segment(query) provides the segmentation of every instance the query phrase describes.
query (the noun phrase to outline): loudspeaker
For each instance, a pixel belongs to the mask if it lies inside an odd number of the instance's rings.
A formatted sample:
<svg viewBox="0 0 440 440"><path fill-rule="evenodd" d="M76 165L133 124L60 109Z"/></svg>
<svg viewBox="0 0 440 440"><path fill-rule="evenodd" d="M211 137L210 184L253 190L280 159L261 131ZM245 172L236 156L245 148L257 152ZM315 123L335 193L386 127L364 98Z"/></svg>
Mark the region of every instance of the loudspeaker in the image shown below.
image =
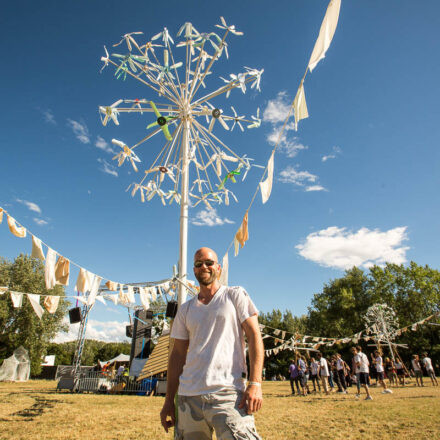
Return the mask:
<svg viewBox="0 0 440 440"><path fill-rule="evenodd" d="M131 353L130 360L134 358L139 358L144 359L148 357L150 353L150 343L152 327L152 318L153 316L152 311L137 310L135 314L133 326Z"/></svg>
<svg viewBox="0 0 440 440"><path fill-rule="evenodd" d="M131 338L133 337L133 327L132 325L128 325L127 327L126 325L126 337Z"/></svg>
<svg viewBox="0 0 440 440"><path fill-rule="evenodd" d="M70 324L73 324L81 322L82 318L81 309L82 308L76 307L69 310L69 316Z"/></svg>
<svg viewBox="0 0 440 440"><path fill-rule="evenodd" d="M169 301L167 304L166 313L166 317L173 318L176 316L178 307L178 303L175 301Z"/></svg>

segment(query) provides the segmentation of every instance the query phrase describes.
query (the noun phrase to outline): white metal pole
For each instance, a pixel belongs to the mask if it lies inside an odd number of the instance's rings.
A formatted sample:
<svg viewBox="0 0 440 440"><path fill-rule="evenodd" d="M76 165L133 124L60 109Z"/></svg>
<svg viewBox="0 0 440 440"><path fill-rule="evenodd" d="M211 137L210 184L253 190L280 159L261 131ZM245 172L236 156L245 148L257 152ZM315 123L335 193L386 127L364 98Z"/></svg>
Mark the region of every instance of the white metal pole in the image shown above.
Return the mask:
<svg viewBox="0 0 440 440"><path fill-rule="evenodd" d="M187 250L188 228L188 203L189 181L189 163L188 159L189 153L188 139L189 127L189 115L185 115L183 130L181 157L182 170L181 179L181 199L180 222L180 235L179 258L179 277L185 284L187 279ZM185 302L187 293L185 286L181 283L179 283L178 292L178 306Z"/></svg>

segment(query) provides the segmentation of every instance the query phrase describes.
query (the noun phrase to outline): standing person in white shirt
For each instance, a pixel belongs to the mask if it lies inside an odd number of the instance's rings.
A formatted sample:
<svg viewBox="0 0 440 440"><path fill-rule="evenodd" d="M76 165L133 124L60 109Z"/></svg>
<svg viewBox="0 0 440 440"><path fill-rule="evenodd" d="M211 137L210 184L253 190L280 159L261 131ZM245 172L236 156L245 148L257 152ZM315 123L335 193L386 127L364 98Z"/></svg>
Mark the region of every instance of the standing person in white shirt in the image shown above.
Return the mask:
<svg viewBox="0 0 440 440"><path fill-rule="evenodd" d="M416 353L412 357L412 367L416 380L417 386L421 386L422 387L424 386L423 381L423 376L422 369L420 364L419 357Z"/></svg>
<svg viewBox="0 0 440 440"><path fill-rule="evenodd" d="M345 394L347 394L347 387L345 378L346 374L346 365L344 361L341 357L340 353L336 353L336 367L338 378L338 382L340 385L342 391L341 392Z"/></svg>
<svg viewBox="0 0 440 440"><path fill-rule="evenodd" d="M310 365L310 369L311 375L310 377L313 385L313 389L316 394L316 385L318 388L319 393L321 390L319 380L319 374L318 376L319 370L319 364L315 359L313 356L311 359Z"/></svg>
<svg viewBox="0 0 440 440"><path fill-rule="evenodd" d="M168 363L167 386L166 398L160 415L162 424L166 432L175 425L175 438L211 440L214 429L218 440L237 438L256 440L260 438L256 431L253 414L262 407L262 392L261 387L264 350L257 317L258 311L245 290L241 287L229 287L220 285L218 280L221 270L216 253L210 248L201 248L194 255L194 274L200 285L199 294L181 305L174 320L171 332L174 344ZM249 381L246 386L247 372L244 335L248 341L250 366ZM174 398L177 392L177 421L176 423Z"/></svg>
<svg viewBox="0 0 440 440"><path fill-rule="evenodd" d="M392 393L392 390L388 388L384 380L385 376L384 368L383 364L383 360L378 350L374 350L374 356L372 353L372 358L375 364L376 369L377 379L384 389L382 393L383 394Z"/></svg>
<svg viewBox="0 0 440 440"><path fill-rule="evenodd" d="M365 389L367 396L365 400L373 400L371 395L369 391L368 383L369 373L369 364L368 357L362 352L362 348L360 346L352 347L351 350L354 356L354 362L356 370L356 376L359 383ZM357 395L358 398L361 395Z"/></svg>
<svg viewBox="0 0 440 440"><path fill-rule="evenodd" d="M324 358L320 352L318 352L317 355L318 360L319 364L319 374L321 378L323 388L326 395L329 395L329 390L328 377L330 376L329 371L327 360Z"/></svg>
<svg viewBox="0 0 440 440"><path fill-rule="evenodd" d="M433 387L434 386L438 386L438 383L432 363L431 359L429 358L427 353L426 352L422 355L424 356L422 360L423 365L424 365L428 375L431 379Z"/></svg>

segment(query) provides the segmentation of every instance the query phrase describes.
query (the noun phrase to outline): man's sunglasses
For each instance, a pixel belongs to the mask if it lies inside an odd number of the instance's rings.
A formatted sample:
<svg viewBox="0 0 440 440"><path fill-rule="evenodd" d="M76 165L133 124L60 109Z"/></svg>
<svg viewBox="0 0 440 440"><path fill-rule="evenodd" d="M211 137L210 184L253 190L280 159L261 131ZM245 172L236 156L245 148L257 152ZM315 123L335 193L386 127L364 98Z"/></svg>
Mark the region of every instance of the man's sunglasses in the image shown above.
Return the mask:
<svg viewBox="0 0 440 440"><path fill-rule="evenodd" d="M217 263L214 262L216 261L210 260L206 260L202 261L200 260L196 260L194 263L194 267L197 268L199 268L203 266L204 263L207 267L210 267Z"/></svg>

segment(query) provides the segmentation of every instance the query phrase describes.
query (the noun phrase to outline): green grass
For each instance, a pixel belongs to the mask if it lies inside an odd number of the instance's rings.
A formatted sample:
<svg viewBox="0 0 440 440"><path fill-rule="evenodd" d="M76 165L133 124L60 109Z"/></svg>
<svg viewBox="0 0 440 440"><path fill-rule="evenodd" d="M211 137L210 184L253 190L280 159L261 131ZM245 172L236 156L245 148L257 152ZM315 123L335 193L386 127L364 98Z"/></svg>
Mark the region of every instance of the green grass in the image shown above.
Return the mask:
<svg viewBox="0 0 440 440"><path fill-rule="evenodd" d="M256 415L257 429L264 440L341 439L399 439L425 439L434 440L440 438L440 387L426 386L422 389L411 386L395 389L393 395L381 395L381 389L372 388L373 401L356 400L353 388L348 395L333 394L329 396L314 395L306 397L291 397L289 382L265 382L263 387L264 399L263 409ZM26 383L0 383L0 439L95 439L140 439L144 440L173 439L163 431L159 419L159 413L163 403L163 397L128 396L61 393L55 391L56 383L52 381L30 381Z"/></svg>

